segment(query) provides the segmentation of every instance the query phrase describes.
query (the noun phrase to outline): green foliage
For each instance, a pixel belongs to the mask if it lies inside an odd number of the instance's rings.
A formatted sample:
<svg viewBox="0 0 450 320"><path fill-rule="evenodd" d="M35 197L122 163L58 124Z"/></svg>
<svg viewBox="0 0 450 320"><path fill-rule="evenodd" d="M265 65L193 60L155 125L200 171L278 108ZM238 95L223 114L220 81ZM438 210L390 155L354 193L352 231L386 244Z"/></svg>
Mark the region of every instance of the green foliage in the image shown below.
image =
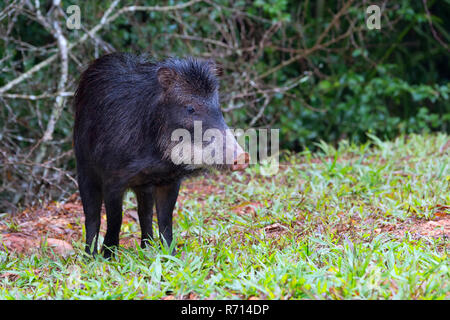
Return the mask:
<svg viewBox="0 0 450 320"><path fill-rule="evenodd" d="M195 56L215 59L224 66L225 74L221 81L222 103L229 126L244 128L250 126L280 128L280 147L294 151L317 148L315 143L321 140L337 145L341 139L364 143L368 133L388 138L403 134L438 131L450 133L449 69L450 17L450 1L426 1L429 14L421 1L404 0L387 3L382 12L381 30L368 30L365 24L365 2L356 1L336 18L346 1L326 0L308 1L286 0L257 1L237 0L216 0L200 2L183 10L158 12L137 11L122 14L98 32L98 40L90 39L70 51L69 78L65 91L73 92L81 72L89 62L103 54L113 50L148 54L158 59L170 56ZM74 170L73 158L57 158L71 149L71 133L73 125L73 112L69 98L56 124L53 140L47 145L45 154L39 155L41 148L35 148L46 129L55 104L54 97L33 101L2 97L0 101L0 156L17 165L5 169L0 178L3 184L10 175L13 179L8 188L0 189L0 204L7 200L7 206L28 203L34 197L50 190L49 185L62 185L64 177L49 181L48 175L41 179L29 161L59 159L54 164L70 173ZM19 11L9 18L5 14L0 21L1 36L0 41L0 88L58 51L54 35L28 13ZM56 92L60 72L58 60L40 70L7 92L31 95L51 94ZM113 1L74 1L62 5L78 4L81 9L83 30L63 30L69 42L74 43L98 23ZM157 1L143 0L138 5L147 6L164 5ZM135 1L121 1L113 13L126 6L134 5ZM45 16L50 7L42 4L41 10ZM52 191L52 197L62 194L60 189ZM178 1L166 1L165 5L176 5ZM5 10L6 4L0 3L0 10ZM22 193L25 184L28 196Z"/></svg>
<svg viewBox="0 0 450 320"><path fill-rule="evenodd" d="M0 251L0 299L159 299L170 295L177 299L192 297L217 299L248 298L255 296L264 299L449 299L449 278L448 241L441 226L436 227L436 236L429 235L413 228L433 221L444 207L450 208L450 184L449 149L444 149L449 135L432 135L401 137L393 141L383 141L371 135L363 146L342 141L337 148L323 142L318 145L319 153L287 156L278 175L270 177L261 176L257 166L229 176L214 176L200 183L224 191L220 193L197 194L190 189L180 189L184 201L176 206L174 219L177 253L172 256L156 242L146 249L121 247L118 256L109 261L87 258L83 253L83 242L75 241L76 254L63 259L44 249L34 255L18 255L12 252ZM139 228L136 221L122 227L122 237L139 237ZM127 208L136 209L135 200L127 197Z"/></svg>
<svg viewBox="0 0 450 320"><path fill-rule="evenodd" d="M285 138L284 142L293 145L300 139L300 144L309 145L311 141L320 138L330 141L337 141L343 138L349 138L357 142L365 142L365 132L370 132L380 136L392 138L401 133L426 132L436 130L449 131L450 101L448 97L450 92L450 84L442 85L411 84L399 78L389 76L385 69L392 70L394 66L378 67L377 75L368 81L365 74L358 74L352 71L314 83L306 83L299 89L310 93L309 109L304 108L301 101L293 101L287 106L282 105L277 108L282 108L281 131ZM427 108L427 106L440 104L441 108Z"/></svg>
<svg viewBox="0 0 450 320"><path fill-rule="evenodd" d="M339 47L328 53L320 52L311 57L308 63L323 73L320 77L314 75L306 82L291 91L291 95L280 94L273 99L265 114L268 123L281 128L281 137L285 148L300 150L305 146L312 147L314 140L321 139L335 143L344 137L356 142L366 142L366 133L370 132L390 139L401 133L439 131L450 132L450 111L448 62L450 58L449 50L439 44L430 32L430 26L422 3L402 0L394 10L386 10L387 20L383 17L381 30L367 31L364 36L351 43L345 40L343 44L351 50L339 51ZM301 36L307 47L313 47L317 37L317 30L323 30L331 19L319 6L333 7L333 1L318 1L308 7L308 2L301 4L292 2L289 6L283 8L284 1L274 2L278 4L270 6L281 15L285 12L290 12L292 25L286 31L299 35L295 27L302 30ZM427 4L431 9L433 26L448 44L450 40L448 30L450 26L441 15L450 12L449 2L435 2L431 1ZM301 75L302 65L292 64L273 75L273 80L281 84L291 77ZM274 66L281 62L279 57L268 47L264 60L255 66L264 72L266 65ZM351 9L352 15L359 21L364 21L365 17L363 10ZM301 10L309 10L317 15L306 15L303 20L295 18ZM387 32L386 24L395 19L399 19L398 23Z"/></svg>

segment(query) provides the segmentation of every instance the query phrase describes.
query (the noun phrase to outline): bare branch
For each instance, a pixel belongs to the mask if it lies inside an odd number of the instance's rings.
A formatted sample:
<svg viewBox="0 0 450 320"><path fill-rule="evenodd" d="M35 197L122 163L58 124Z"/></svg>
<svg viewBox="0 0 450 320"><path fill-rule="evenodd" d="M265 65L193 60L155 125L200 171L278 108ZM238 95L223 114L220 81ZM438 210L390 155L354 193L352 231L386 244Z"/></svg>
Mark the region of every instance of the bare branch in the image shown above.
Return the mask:
<svg viewBox="0 0 450 320"><path fill-rule="evenodd" d="M89 30L89 32L83 35L80 39L73 43L69 43L67 46L67 50L70 50L76 46L84 42L107 25L116 19L121 15L127 12L146 11L164 12L167 11L183 9L191 6L202 1L203 0L192 0L182 4L171 6L131 6L125 7L121 9L113 15L105 19L102 18L99 24ZM54 54L45 60L35 66L29 70L0 88L0 95L2 95L16 85L22 82L27 79L36 72L42 69L50 64L57 59L58 55ZM104 13L108 13L108 10Z"/></svg>
<svg viewBox="0 0 450 320"><path fill-rule="evenodd" d="M60 53L61 61L61 74L60 79L58 85L58 92L64 91L68 77L68 50L67 41L63 34L57 17L58 11L56 11L55 18L52 25L55 32L55 37L57 40ZM60 116L64 105L65 100L63 96L58 95L56 98L55 106L53 110L49 122L48 120L47 128L43 136L43 142L51 140L56 122ZM61 2L54 0L54 6L59 6Z"/></svg>
<svg viewBox="0 0 450 320"><path fill-rule="evenodd" d="M6 93L2 95L3 98L16 99L21 99L35 101L42 99L54 98L58 96L63 97L69 97L74 95L74 92L58 92L54 93L49 93L38 95L34 95L16 94L12 93L10 94Z"/></svg>
<svg viewBox="0 0 450 320"><path fill-rule="evenodd" d="M436 31L433 26L432 22L431 15L427 6L427 0L423 0L424 7L426 12L427 19L429 23L433 36L443 47L450 51L449 47L438 35Z"/></svg>

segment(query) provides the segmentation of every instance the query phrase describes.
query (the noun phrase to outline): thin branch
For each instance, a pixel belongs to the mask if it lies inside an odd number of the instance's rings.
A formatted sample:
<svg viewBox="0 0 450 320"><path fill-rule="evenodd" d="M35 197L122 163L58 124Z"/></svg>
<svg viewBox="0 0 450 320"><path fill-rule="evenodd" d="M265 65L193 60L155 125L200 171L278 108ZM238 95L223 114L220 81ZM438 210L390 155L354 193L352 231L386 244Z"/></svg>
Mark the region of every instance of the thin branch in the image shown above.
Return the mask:
<svg viewBox="0 0 450 320"><path fill-rule="evenodd" d="M67 49L70 50L76 46L84 42L107 25L113 21L126 12L147 11L163 12L168 11L183 9L191 6L202 1L203 0L192 0L182 4L170 6L131 6L122 8L113 15L105 19L101 19L100 23L91 29L79 39L76 42L68 44ZM33 67L29 70L0 88L0 95L2 95L13 87L22 82L30 77L36 72L42 69L47 66L53 62L58 58L58 54L55 54L38 64ZM107 10L105 14L109 11Z"/></svg>
<svg viewBox="0 0 450 320"><path fill-rule="evenodd" d="M338 39L334 39L328 42L329 43L322 44L323 40L330 31L338 22L340 18L348 9L354 0L350 0L345 3L341 9L334 15L332 20L325 30L320 34L316 42L313 47L305 49L301 52L293 57L289 59L284 61L280 64L273 68L263 73L259 77L259 79L263 79L286 66L291 64L296 61L301 59L322 48L331 44L348 36L353 25L348 30L344 37L341 35Z"/></svg>
<svg viewBox="0 0 450 320"><path fill-rule="evenodd" d="M62 91L64 92L48 93L47 93L39 95L32 95L18 94L12 93L10 94L6 93L2 95L3 98L16 99L22 99L27 100L36 101L41 99L54 98L58 96L63 97L69 97L74 95L74 92L66 92Z"/></svg>
<svg viewBox="0 0 450 320"><path fill-rule="evenodd" d="M67 82L68 76L68 52L67 41L62 32L61 27L58 21L57 12L52 26L55 33L55 37L57 40L60 53L61 61L61 74L60 79L58 85L58 92L63 92ZM53 110L49 122L48 120L47 128L43 136L43 142L51 140L54 131L55 125L60 116L64 105L65 99L63 96L58 95L56 98L55 106ZM60 5L60 1L54 0L54 5Z"/></svg>
<svg viewBox="0 0 450 320"><path fill-rule="evenodd" d="M449 51L450 51L449 47L438 35L432 24L431 14L427 6L427 0L423 0L424 7L426 12L427 19L429 23L433 36L443 47Z"/></svg>

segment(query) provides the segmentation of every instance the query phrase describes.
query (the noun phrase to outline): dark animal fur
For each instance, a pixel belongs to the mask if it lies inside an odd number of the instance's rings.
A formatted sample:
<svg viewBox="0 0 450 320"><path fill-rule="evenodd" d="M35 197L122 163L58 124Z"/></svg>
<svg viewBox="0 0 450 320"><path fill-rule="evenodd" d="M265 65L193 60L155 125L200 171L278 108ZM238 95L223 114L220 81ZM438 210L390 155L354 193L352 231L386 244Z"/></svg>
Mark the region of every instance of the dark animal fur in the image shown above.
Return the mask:
<svg viewBox="0 0 450 320"><path fill-rule="evenodd" d="M171 131L179 127L191 129L194 117L184 116L185 105L193 105L196 110L196 117L202 120L206 127L226 128L218 103L218 93L217 66L213 63L192 58L184 59L170 59L160 62L151 62L143 58L130 54L114 53L102 57L94 61L82 75L74 100L75 109L74 148L77 161L78 181L86 219L86 251L91 252L93 240L95 244L92 252L96 254L96 246L100 224L100 213L102 198L105 202L108 226L103 247L117 246L122 216L122 199L125 189L130 188L136 192L138 201L138 211L142 232L142 245L152 236L151 221L153 202L156 201L160 233L170 245L172 238L172 210L176 200L181 179L194 172L181 165L176 167L166 156L173 144L170 140ZM112 253L105 249L105 257Z"/></svg>

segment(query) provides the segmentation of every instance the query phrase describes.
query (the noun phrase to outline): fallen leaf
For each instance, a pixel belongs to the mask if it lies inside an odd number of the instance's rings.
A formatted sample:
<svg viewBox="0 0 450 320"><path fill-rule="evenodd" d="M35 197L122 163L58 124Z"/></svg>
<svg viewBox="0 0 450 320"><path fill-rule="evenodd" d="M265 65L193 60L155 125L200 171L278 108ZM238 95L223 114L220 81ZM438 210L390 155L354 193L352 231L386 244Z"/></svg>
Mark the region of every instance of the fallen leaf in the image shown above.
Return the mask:
<svg viewBox="0 0 450 320"><path fill-rule="evenodd" d="M268 235L281 233L287 230L287 228L279 223L275 223L275 224L270 225L263 228L263 231Z"/></svg>
<svg viewBox="0 0 450 320"><path fill-rule="evenodd" d="M67 203L62 206L64 210L70 211L71 210L75 210L79 211L79 210L81 211L82 210L82 206L80 204L72 203Z"/></svg>
<svg viewBox="0 0 450 320"><path fill-rule="evenodd" d="M51 238L49 238L40 242L42 247L45 243L48 248L49 248L56 254L66 257L74 253L73 247L67 242L63 240Z"/></svg>
<svg viewBox="0 0 450 320"><path fill-rule="evenodd" d="M448 213L444 212L435 212L434 215L440 217L444 217L448 215Z"/></svg>
<svg viewBox="0 0 450 320"><path fill-rule="evenodd" d="M15 281L19 276L17 274L9 272L4 272L6 273L0 274L0 278L6 278L11 281Z"/></svg>
<svg viewBox="0 0 450 320"><path fill-rule="evenodd" d="M9 234L3 234L0 241L1 244L0 247L2 250L4 245L8 251L11 251L23 253L27 252L36 248L38 244L38 239L31 237L33 236L26 235L22 233L13 233Z"/></svg>

